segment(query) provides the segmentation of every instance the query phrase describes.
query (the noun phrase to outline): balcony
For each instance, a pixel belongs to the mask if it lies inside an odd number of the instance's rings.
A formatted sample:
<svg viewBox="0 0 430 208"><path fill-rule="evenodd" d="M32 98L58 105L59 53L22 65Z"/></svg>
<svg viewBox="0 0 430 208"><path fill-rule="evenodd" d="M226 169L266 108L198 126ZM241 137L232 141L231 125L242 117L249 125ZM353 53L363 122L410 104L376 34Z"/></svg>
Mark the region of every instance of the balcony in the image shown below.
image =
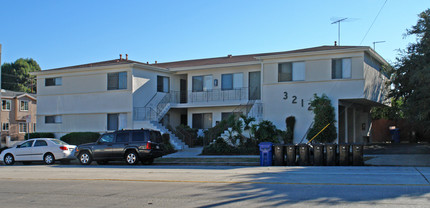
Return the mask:
<svg viewBox="0 0 430 208"><path fill-rule="evenodd" d="M249 96L248 88L236 88L238 89L226 90L216 89L204 91L171 91L170 93L171 99L171 103L176 104L195 104L212 103L216 102L220 103L228 101L238 101L240 102L247 101Z"/></svg>

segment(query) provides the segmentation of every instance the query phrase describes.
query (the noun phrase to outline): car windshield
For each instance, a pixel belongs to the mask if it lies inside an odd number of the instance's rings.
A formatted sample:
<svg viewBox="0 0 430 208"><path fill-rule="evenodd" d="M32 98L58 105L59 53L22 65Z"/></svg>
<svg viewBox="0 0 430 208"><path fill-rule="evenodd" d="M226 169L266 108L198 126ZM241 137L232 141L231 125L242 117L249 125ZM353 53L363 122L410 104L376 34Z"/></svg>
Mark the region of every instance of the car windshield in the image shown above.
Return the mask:
<svg viewBox="0 0 430 208"><path fill-rule="evenodd" d="M69 145L69 144L63 141L56 139L50 139L51 141L57 144L62 145Z"/></svg>

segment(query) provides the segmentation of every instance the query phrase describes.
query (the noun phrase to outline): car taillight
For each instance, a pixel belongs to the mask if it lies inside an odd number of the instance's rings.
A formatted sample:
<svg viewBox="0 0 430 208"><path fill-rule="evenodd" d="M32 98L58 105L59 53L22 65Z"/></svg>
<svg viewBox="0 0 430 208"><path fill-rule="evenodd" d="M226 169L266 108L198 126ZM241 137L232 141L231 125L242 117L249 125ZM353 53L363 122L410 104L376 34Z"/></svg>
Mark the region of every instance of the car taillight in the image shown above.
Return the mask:
<svg viewBox="0 0 430 208"><path fill-rule="evenodd" d="M62 150L68 150L68 147L64 146L63 146L58 147Z"/></svg>
<svg viewBox="0 0 430 208"><path fill-rule="evenodd" d="M151 143L149 142L147 142L146 147L146 149L151 149L152 147L151 148Z"/></svg>

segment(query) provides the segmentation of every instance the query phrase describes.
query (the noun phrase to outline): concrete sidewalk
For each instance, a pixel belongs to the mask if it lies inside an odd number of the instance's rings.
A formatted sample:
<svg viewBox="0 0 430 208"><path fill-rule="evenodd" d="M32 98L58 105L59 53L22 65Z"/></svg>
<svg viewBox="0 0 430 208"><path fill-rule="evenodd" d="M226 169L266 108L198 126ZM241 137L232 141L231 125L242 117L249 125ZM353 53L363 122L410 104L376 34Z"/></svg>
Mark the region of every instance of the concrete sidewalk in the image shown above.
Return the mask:
<svg viewBox="0 0 430 208"><path fill-rule="evenodd" d="M200 155L204 147L195 147L176 152L165 156L161 159L155 160L155 164L162 165L209 165L218 166L222 165L231 166L260 166L258 161L259 155ZM364 157L370 157L372 158L364 162L366 166L393 166L416 167L430 167L430 154L420 154L423 148L412 148L415 149L419 149L418 154L407 154L396 150L394 152L399 154L387 154L393 151L390 150L383 150L386 152L379 154L365 154ZM221 159L218 161L212 161L207 159ZM245 160L252 158L257 159L253 161ZM203 159L200 161L197 159ZM407 150L409 152L413 151Z"/></svg>
<svg viewBox="0 0 430 208"><path fill-rule="evenodd" d="M367 165L374 166L403 166L408 167L406 166L415 167L430 167L430 154L379 154L377 155L365 155L365 157L371 157L373 158L368 160L364 163Z"/></svg>

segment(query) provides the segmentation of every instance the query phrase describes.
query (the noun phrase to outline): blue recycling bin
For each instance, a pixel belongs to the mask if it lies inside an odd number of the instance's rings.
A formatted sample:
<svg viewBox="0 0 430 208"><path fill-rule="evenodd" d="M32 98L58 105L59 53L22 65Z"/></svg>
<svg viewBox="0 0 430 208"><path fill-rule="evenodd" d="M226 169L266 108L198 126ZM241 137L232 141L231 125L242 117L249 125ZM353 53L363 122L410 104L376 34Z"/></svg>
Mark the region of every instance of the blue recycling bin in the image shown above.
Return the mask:
<svg viewBox="0 0 430 208"><path fill-rule="evenodd" d="M260 166L272 166L273 156L273 150L272 152L273 143L269 142L262 142L259 144L260 154Z"/></svg>
<svg viewBox="0 0 430 208"><path fill-rule="evenodd" d="M390 129L390 132L392 136L392 141L395 143L400 143L400 132L399 128L393 128L395 129Z"/></svg>

